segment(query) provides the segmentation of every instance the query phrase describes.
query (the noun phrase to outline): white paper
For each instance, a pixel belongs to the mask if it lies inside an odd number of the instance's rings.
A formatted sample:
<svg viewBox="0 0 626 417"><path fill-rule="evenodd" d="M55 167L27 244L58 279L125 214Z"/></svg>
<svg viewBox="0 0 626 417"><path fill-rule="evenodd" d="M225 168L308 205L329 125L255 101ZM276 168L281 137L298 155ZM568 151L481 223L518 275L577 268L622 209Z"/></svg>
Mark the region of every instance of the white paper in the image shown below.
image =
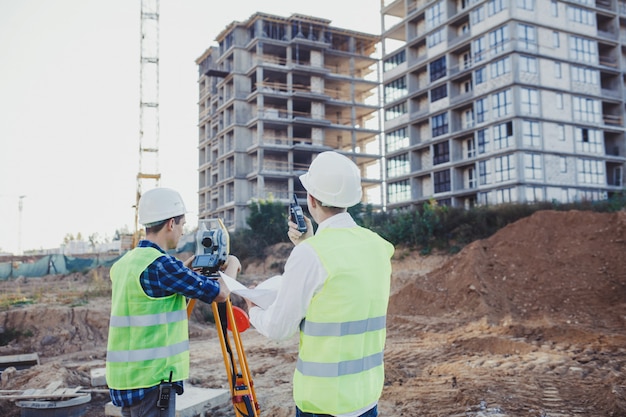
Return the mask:
<svg viewBox="0 0 626 417"><path fill-rule="evenodd" d="M230 292L238 295L249 300L261 308L266 309L272 304L276 297L282 281L282 276L277 275L268 279L252 289L246 287L231 277L220 271L220 275Z"/></svg>

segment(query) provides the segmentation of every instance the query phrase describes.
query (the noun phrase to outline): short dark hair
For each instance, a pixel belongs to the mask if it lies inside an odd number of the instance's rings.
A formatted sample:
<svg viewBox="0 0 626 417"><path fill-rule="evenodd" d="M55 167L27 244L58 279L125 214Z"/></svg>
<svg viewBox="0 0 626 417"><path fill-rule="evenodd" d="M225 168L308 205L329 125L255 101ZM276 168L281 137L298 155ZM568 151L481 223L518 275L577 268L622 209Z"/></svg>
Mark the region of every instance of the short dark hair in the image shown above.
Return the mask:
<svg viewBox="0 0 626 417"><path fill-rule="evenodd" d="M146 234L158 233L165 225L172 218L168 218L160 222L149 227L146 227ZM183 214L173 218L176 224L179 224L185 215Z"/></svg>

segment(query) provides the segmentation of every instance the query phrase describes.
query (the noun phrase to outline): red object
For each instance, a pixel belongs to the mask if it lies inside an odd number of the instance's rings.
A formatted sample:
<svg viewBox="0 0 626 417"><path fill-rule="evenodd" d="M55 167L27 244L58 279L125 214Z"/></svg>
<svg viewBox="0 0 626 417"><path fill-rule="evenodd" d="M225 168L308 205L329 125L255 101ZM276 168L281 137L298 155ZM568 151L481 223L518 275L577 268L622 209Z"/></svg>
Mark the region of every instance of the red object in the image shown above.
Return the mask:
<svg viewBox="0 0 626 417"><path fill-rule="evenodd" d="M233 315L235 320L236 327L239 332L243 332L249 328L250 324L248 316L246 312L241 308L236 306L232 306ZM230 317L229 317L227 325L228 330L232 331L232 327L230 321Z"/></svg>

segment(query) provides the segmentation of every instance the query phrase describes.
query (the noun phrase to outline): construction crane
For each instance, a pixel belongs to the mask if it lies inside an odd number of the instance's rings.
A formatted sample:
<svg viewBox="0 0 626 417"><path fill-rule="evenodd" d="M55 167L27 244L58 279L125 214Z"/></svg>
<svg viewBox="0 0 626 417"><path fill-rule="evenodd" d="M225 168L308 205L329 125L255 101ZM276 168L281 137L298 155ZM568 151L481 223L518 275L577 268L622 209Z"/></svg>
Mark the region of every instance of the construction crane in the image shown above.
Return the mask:
<svg viewBox="0 0 626 417"><path fill-rule="evenodd" d="M140 27L140 43L141 47L140 68L140 118L139 141L139 162L137 176L135 214L134 220L135 228L133 236L132 247L136 246L140 239L141 231L138 222L138 206L143 190L158 186L161 177L158 164L159 132L159 0L141 0Z"/></svg>

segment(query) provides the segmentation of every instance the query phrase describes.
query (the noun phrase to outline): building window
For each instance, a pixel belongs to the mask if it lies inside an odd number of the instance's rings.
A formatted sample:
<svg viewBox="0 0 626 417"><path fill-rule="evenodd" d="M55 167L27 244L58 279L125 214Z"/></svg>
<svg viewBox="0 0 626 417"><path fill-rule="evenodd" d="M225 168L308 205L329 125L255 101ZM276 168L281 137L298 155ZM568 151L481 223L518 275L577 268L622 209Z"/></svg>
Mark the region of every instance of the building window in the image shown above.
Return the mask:
<svg viewBox="0 0 626 417"><path fill-rule="evenodd" d="M558 17L558 4L557 0L551 0L551 12L553 17Z"/></svg>
<svg viewBox="0 0 626 417"><path fill-rule="evenodd" d="M537 73L537 59L533 57L525 56L520 56L519 60L520 66L520 71L523 72L535 74Z"/></svg>
<svg viewBox="0 0 626 417"><path fill-rule="evenodd" d="M567 5L567 16L570 21L587 25L591 26L595 26L596 24L595 14L591 11L579 7Z"/></svg>
<svg viewBox="0 0 626 417"><path fill-rule="evenodd" d="M556 105L558 109L563 109L564 107L564 103L563 94L561 93L557 93L556 96Z"/></svg>
<svg viewBox="0 0 626 417"><path fill-rule="evenodd" d="M537 48L536 31L536 27L524 24L518 24L518 46L530 51L535 51Z"/></svg>
<svg viewBox="0 0 626 417"><path fill-rule="evenodd" d="M536 202L542 201L544 199L543 194L543 187L526 186L526 201L531 203Z"/></svg>
<svg viewBox="0 0 626 417"><path fill-rule="evenodd" d="M559 79L562 78L562 70L561 63L559 62L555 62L554 64L554 68L555 78Z"/></svg>
<svg viewBox="0 0 626 417"><path fill-rule="evenodd" d="M511 58L508 56L504 58L494 62L491 65L491 78L496 78L510 72L510 64Z"/></svg>
<svg viewBox="0 0 626 417"><path fill-rule="evenodd" d="M444 112L431 118L431 129L433 138L444 134L448 133L448 115Z"/></svg>
<svg viewBox="0 0 626 417"><path fill-rule="evenodd" d="M593 85L598 85L598 80L599 78L598 71L590 68L586 68L577 66L571 66L572 81L580 83L588 84Z"/></svg>
<svg viewBox="0 0 626 417"><path fill-rule="evenodd" d="M448 141L446 141L433 145L433 165L436 165L444 163L449 162L450 158L449 149L449 145Z"/></svg>
<svg viewBox="0 0 626 417"><path fill-rule="evenodd" d="M576 36L570 36L570 57L573 61L590 63L595 64L597 61L597 55L596 42L591 40Z"/></svg>
<svg viewBox="0 0 626 417"><path fill-rule="evenodd" d="M474 126L474 113L473 109L469 109L464 112L464 128L470 128Z"/></svg>
<svg viewBox="0 0 626 417"><path fill-rule="evenodd" d="M533 121L524 120L522 125L523 145L527 147L540 147L541 145L539 127L539 122Z"/></svg>
<svg viewBox="0 0 626 417"><path fill-rule="evenodd" d="M520 104L521 110L524 114L529 115L539 115L539 95L536 89L525 88L521 88L520 93L521 97Z"/></svg>
<svg viewBox="0 0 626 417"><path fill-rule="evenodd" d="M535 180L543 180L543 174L541 158L541 154L524 154L524 175L526 179Z"/></svg>
<svg viewBox="0 0 626 417"><path fill-rule="evenodd" d="M475 109L476 119L477 123L481 123L486 121L487 119L488 106L487 103L487 98L482 98L475 101Z"/></svg>
<svg viewBox="0 0 626 417"><path fill-rule="evenodd" d="M480 6L471 11L471 24L473 25L478 23L484 20L485 19L484 6Z"/></svg>
<svg viewBox="0 0 626 417"><path fill-rule="evenodd" d="M408 174L410 171L410 166L408 158L408 154L403 154L387 159L387 176L390 178Z"/></svg>
<svg viewBox="0 0 626 417"><path fill-rule="evenodd" d="M488 151L489 139L488 130L486 129L481 129L476 132L478 151L479 154L483 154L487 152Z"/></svg>
<svg viewBox="0 0 626 417"><path fill-rule="evenodd" d="M407 113L406 105L406 101L401 103L397 104L385 110L385 120L391 120L400 116Z"/></svg>
<svg viewBox="0 0 626 417"><path fill-rule="evenodd" d="M437 101L443 98L447 97L447 86L448 85L444 84L443 85L433 88L430 92L430 101L433 102Z"/></svg>
<svg viewBox="0 0 626 417"><path fill-rule="evenodd" d="M447 71L446 64L446 57L444 56L430 63L429 67L430 73L430 81L432 82L436 80L446 76Z"/></svg>
<svg viewBox="0 0 626 417"><path fill-rule="evenodd" d="M589 98L579 97L574 97L573 102L574 120L581 122L601 122L601 117L600 102Z"/></svg>
<svg viewBox="0 0 626 417"><path fill-rule="evenodd" d="M406 53L404 49L390 57L384 60L383 65L383 71L386 72L400 65L405 62L406 62Z"/></svg>
<svg viewBox="0 0 626 417"><path fill-rule="evenodd" d="M556 49L560 48L560 39L559 32L555 31L553 33L553 47Z"/></svg>
<svg viewBox="0 0 626 417"><path fill-rule="evenodd" d="M604 163L603 161L588 159L578 159L577 162L578 177L578 181L585 184L606 185L605 175L604 170Z"/></svg>
<svg viewBox="0 0 626 417"><path fill-rule="evenodd" d="M444 28L440 28L427 36L427 45L429 48L434 46L440 43L444 40Z"/></svg>
<svg viewBox="0 0 626 417"><path fill-rule="evenodd" d="M433 173L434 185L434 193L438 193L447 192L451 190L451 186L450 171L448 170L444 170Z"/></svg>
<svg viewBox="0 0 626 417"><path fill-rule="evenodd" d="M508 45L509 39L509 33L508 26L503 26L489 33L489 45L492 56L503 52Z"/></svg>
<svg viewBox="0 0 626 417"><path fill-rule="evenodd" d="M505 0L488 0L487 5L488 15L491 16L500 12L505 9Z"/></svg>
<svg viewBox="0 0 626 417"><path fill-rule="evenodd" d="M472 158L476 156L476 148L475 139L473 138L471 138L466 141L467 149L467 158Z"/></svg>
<svg viewBox="0 0 626 417"><path fill-rule="evenodd" d="M407 133L408 129L404 127L385 134L386 144L386 148L387 152L392 152L396 150L404 148L409 146L409 138Z"/></svg>
<svg viewBox="0 0 626 417"><path fill-rule="evenodd" d="M567 171L567 158L565 157L560 157L559 160L560 172L562 173L566 173Z"/></svg>
<svg viewBox="0 0 626 417"><path fill-rule="evenodd" d="M408 92L405 77L401 77L384 85L384 95L385 103L389 103L405 96Z"/></svg>
<svg viewBox="0 0 626 417"><path fill-rule="evenodd" d="M487 68L483 67L478 69L474 72L474 80L476 85L482 84L482 83L486 81L486 69Z"/></svg>
<svg viewBox="0 0 626 417"><path fill-rule="evenodd" d="M509 90L505 90L492 95L492 108L494 113L494 117L498 118L506 115L511 113L512 109L512 100L510 88Z"/></svg>
<svg viewBox="0 0 626 417"><path fill-rule="evenodd" d="M390 183L387 188L387 196L388 202L392 204L406 201L410 200L411 196L411 192L410 187L409 180L406 180L398 182Z"/></svg>
<svg viewBox="0 0 626 417"><path fill-rule="evenodd" d="M494 126L493 131L493 139L494 149L504 149L510 147L511 145L513 134L513 127L512 120L508 122L504 123Z"/></svg>
<svg viewBox="0 0 626 417"><path fill-rule="evenodd" d="M496 204L500 204L509 203L513 201L513 189L511 188L504 188L506 189L501 189L495 190L496 202Z"/></svg>
<svg viewBox="0 0 626 417"><path fill-rule="evenodd" d="M558 125L557 128L557 134L558 140L563 141L565 141L565 129L564 125Z"/></svg>
<svg viewBox="0 0 626 417"><path fill-rule="evenodd" d="M490 169L490 161L486 160L487 161L479 161L478 165L479 177L479 184L481 185L485 185L489 183Z"/></svg>
<svg viewBox="0 0 626 417"><path fill-rule="evenodd" d="M604 150L603 141L601 131L593 129L583 128L574 128L574 135L577 146L579 150L586 154L592 153L595 154L603 154Z"/></svg>
<svg viewBox="0 0 626 417"><path fill-rule="evenodd" d="M477 187L477 184L476 171L474 167L470 167L467 171L468 188L473 189Z"/></svg>
<svg viewBox="0 0 626 417"><path fill-rule="evenodd" d="M426 28L430 29L434 28L442 24L445 19L445 10L443 6L443 1L439 1L432 6L426 9L425 15L426 21Z"/></svg>
<svg viewBox="0 0 626 417"><path fill-rule="evenodd" d="M532 11L534 10L534 3L533 5L534 0L517 0L517 7L520 9Z"/></svg>
<svg viewBox="0 0 626 417"><path fill-rule="evenodd" d="M501 182L508 181L514 178L514 172L515 168L513 155L503 155L505 156L498 157L494 159L494 166L495 182Z"/></svg>
<svg viewBox="0 0 626 417"><path fill-rule="evenodd" d="M475 63L482 61L484 58L485 51L486 47L485 42L485 37L481 37L476 39L472 42L472 50L473 48L472 54Z"/></svg>

